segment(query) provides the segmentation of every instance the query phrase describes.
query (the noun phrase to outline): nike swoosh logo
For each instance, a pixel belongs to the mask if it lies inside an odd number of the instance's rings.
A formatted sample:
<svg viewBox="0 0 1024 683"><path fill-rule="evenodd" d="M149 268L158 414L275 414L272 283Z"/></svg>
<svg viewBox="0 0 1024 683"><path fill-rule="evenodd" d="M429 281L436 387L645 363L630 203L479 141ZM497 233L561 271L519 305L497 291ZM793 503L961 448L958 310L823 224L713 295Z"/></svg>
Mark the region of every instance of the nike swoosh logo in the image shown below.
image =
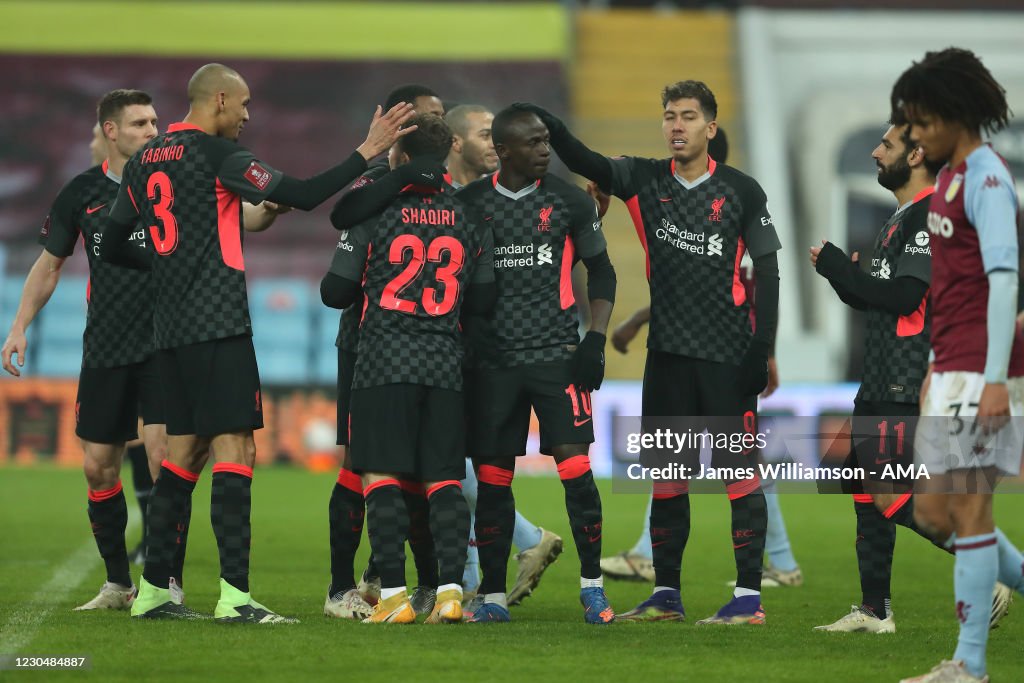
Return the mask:
<svg viewBox="0 0 1024 683"><path fill-rule="evenodd" d="M659 198L660 201L664 203L671 202L672 200L672 198Z"/></svg>
<svg viewBox="0 0 1024 683"><path fill-rule="evenodd" d="M486 216L485 218L484 216L484 221L491 221L493 218L493 216Z"/></svg>
<svg viewBox="0 0 1024 683"><path fill-rule="evenodd" d="M884 460L876 458L875 464L878 465L882 465L887 464L892 462L892 459L884 459Z"/></svg>
<svg viewBox="0 0 1024 683"><path fill-rule="evenodd" d="M583 420L574 419L574 425L577 427L581 426L591 421L592 418L588 418Z"/></svg>
<svg viewBox="0 0 1024 683"><path fill-rule="evenodd" d="M86 208L86 213L91 215L97 211L98 211L106 206L106 204L101 204L101 205L91 208Z"/></svg>
<svg viewBox="0 0 1024 683"><path fill-rule="evenodd" d="M733 544L733 548L735 549L739 549L747 546L751 544L753 542L749 542L741 544L737 545L738 544Z"/></svg>
<svg viewBox="0 0 1024 683"><path fill-rule="evenodd" d="M435 176L435 175L431 173L431 174L422 173L421 176L429 180L434 180Z"/></svg>
<svg viewBox="0 0 1024 683"><path fill-rule="evenodd" d="M652 548L655 547L657 547L664 544L668 542L669 541L661 541L653 543L652 544Z"/></svg>
<svg viewBox="0 0 1024 683"><path fill-rule="evenodd" d="M596 535L598 536L588 537L589 542L593 543L597 542L602 539L601 538L601 534Z"/></svg>

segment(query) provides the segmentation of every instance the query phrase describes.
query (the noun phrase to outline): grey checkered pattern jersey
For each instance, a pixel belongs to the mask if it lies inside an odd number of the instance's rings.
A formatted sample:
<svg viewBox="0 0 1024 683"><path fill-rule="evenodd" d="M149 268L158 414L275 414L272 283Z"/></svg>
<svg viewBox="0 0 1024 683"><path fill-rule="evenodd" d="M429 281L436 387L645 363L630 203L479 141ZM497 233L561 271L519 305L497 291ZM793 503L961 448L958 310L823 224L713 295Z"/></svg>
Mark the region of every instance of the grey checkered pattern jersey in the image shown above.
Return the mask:
<svg viewBox="0 0 1024 683"><path fill-rule="evenodd" d="M917 403L928 364L930 325L930 314L927 308L928 298L926 294L917 310L907 317L869 307L866 313L864 372L857 400L905 403ZM930 235L927 228L929 197L925 196L894 214L882 228L872 249L871 276L888 280L900 277L913 277L930 285L931 273Z"/></svg>
<svg viewBox="0 0 1024 683"><path fill-rule="evenodd" d="M360 299L357 303L342 311L339 326L339 332L336 342L336 346L347 351L356 352L358 345L359 326L363 308L364 299ZM365 186L381 178L391 170L386 159L381 159L370 164L366 171L358 178L342 193L342 197L352 191ZM335 250L345 250L347 246L346 239L340 239Z"/></svg>
<svg viewBox="0 0 1024 683"><path fill-rule="evenodd" d="M740 275L740 263L745 250L754 259L782 248L766 205L766 195L755 180L733 168L709 159L709 174L687 185L675 175L675 161L627 157L612 159L614 194L626 202L646 255L651 304L648 349L712 361L738 364L752 337L750 309Z"/></svg>
<svg viewBox="0 0 1024 683"><path fill-rule="evenodd" d="M125 168L121 191L111 212L111 219L122 224L139 219L156 254L151 271L155 293L154 324L157 349L165 349L244 334L251 334L242 249L243 238L241 200L257 204L271 193L284 175L259 160L235 142L209 135L190 124L171 124L167 133L157 136L130 159Z"/></svg>
<svg viewBox="0 0 1024 683"><path fill-rule="evenodd" d="M106 174L107 166L105 162L73 178L58 194L40 233L39 242L52 255L63 258L71 255L80 237L85 247L90 271L88 291L82 293L88 301L86 326L83 339L83 368L104 368L128 365L144 360L154 351L152 319L153 291L148 273L116 266L102 261L99 255L101 231L119 190L119 182ZM141 248L147 247L144 233L141 229L133 232L130 240Z"/></svg>
<svg viewBox="0 0 1024 683"><path fill-rule="evenodd" d="M574 262L604 252L607 247L594 201L582 190L555 176L547 175L533 185L514 194L500 185L500 173L468 184L457 196L473 206L491 228L494 238L493 260L498 296L493 318L499 361L481 360L481 367L505 367L565 359L571 355L570 346L579 343L578 315L572 288L571 274Z"/></svg>
<svg viewBox="0 0 1024 683"><path fill-rule="evenodd" d="M491 233L479 216L448 191L424 192L412 187L403 192L382 214L343 233L329 272L350 280L363 282L365 305L360 326L353 390L389 384L406 383L462 391L462 350L459 317L467 286L495 280L489 256L494 247Z"/></svg>

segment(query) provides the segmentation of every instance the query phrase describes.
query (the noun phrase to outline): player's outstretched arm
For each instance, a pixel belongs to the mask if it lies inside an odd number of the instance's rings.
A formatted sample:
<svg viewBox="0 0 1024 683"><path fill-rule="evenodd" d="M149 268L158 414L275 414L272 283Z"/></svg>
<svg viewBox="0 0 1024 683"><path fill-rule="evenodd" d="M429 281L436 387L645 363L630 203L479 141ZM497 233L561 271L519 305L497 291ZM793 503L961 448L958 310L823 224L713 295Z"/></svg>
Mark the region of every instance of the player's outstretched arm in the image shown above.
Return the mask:
<svg viewBox="0 0 1024 683"><path fill-rule="evenodd" d="M601 190L607 194L612 194L613 176L611 161L606 157L592 150L574 136L560 119L541 107L530 103L519 102L512 104L513 107L529 111L537 115L548 129L552 147L569 170L595 182Z"/></svg>
<svg viewBox="0 0 1024 683"><path fill-rule="evenodd" d="M865 308L872 308L903 316L909 315L918 309L928 290L928 283L911 276L899 276L890 280L874 277L863 271L845 255L843 251L830 242L825 242L817 256L815 267L818 273L827 278L838 293L847 292L858 300L864 303Z"/></svg>
<svg viewBox="0 0 1024 683"><path fill-rule="evenodd" d="M619 353L626 354L628 351L628 345L636 336L642 327L650 321L650 305L636 311L625 321L616 327L612 334L611 338L613 346Z"/></svg>
<svg viewBox="0 0 1024 683"><path fill-rule="evenodd" d="M25 282L20 302L11 328L1 351L3 368L11 375L20 376L19 368L24 366L27 347L26 331L38 313L43 308L57 286L65 258L54 256L44 249L30 270ZM16 367L12 356L18 356Z"/></svg>
<svg viewBox="0 0 1024 683"><path fill-rule="evenodd" d="M413 185L435 189L441 188L444 184L445 169L438 161L422 158L411 161L386 174L378 180L348 192L338 200L331 212L331 223L337 230L345 230L376 216L382 212L395 200L405 187Z"/></svg>
<svg viewBox="0 0 1024 683"><path fill-rule="evenodd" d="M269 201L263 201L258 206L243 201L242 207L244 231L249 232L262 232L269 228L276 220L279 215L291 211L292 207L282 205Z"/></svg>
<svg viewBox="0 0 1024 683"><path fill-rule="evenodd" d="M378 107L365 140L350 157L340 164L310 178L302 180L282 174L279 180L265 197L276 203L307 211L315 208L359 177L367 167L367 162L388 149L401 137L416 130L416 126L400 127L415 113L411 105L400 103L383 115Z"/></svg>

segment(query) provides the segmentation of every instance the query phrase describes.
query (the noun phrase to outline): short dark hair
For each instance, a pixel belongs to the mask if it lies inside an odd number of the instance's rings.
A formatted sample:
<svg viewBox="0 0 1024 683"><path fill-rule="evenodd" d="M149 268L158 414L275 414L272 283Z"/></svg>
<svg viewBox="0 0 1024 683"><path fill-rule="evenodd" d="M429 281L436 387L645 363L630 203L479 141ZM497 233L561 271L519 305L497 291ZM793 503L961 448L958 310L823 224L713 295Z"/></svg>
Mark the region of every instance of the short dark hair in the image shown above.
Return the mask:
<svg viewBox="0 0 1024 683"><path fill-rule="evenodd" d="M433 114L417 114L407 122L408 126L416 125L418 129L402 137L398 140L399 149L412 159L426 157L442 163L447 157L453 142L453 138L451 130L442 118Z"/></svg>
<svg viewBox="0 0 1024 683"><path fill-rule="evenodd" d="M717 118L717 102L713 93L703 81L687 80L668 85L662 90L662 103L663 109L670 102L682 99L692 98L697 100L706 120L711 121Z"/></svg>
<svg viewBox="0 0 1024 683"><path fill-rule="evenodd" d="M396 88L388 94L384 106L384 111L387 112L396 105L402 102L412 104L418 97L437 97L440 99L439 95L427 86L415 84L407 84Z"/></svg>
<svg viewBox="0 0 1024 683"><path fill-rule="evenodd" d="M903 128L900 136L900 140L904 146L904 155L907 155L916 148L916 144L911 137L911 128L905 113L901 110L894 110L889 121L890 125ZM929 161L926 156L923 163L930 177L936 177L938 173L945 164L945 161Z"/></svg>
<svg viewBox="0 0 1024 683"><path fill-rule="evenodd" d="M153 101L149 94L140 90L130 89L116 89L105 94L99 101L97 107L97 120L101 128L105 121L117 120L124 109L129 106L136 105L152 105Z"/></svg>
<svg viewBox="0 0 1024 683"><path fill-rule="evenodd" d="M729 148L728 138L724 129L720 126L716 130L716 135L708 141L708 155L717 163L727 164Z"/></svg>
<svg viewBox="0 0 1024 683"><path fill-rule="evenodd" d="M925 111L945 121L959 123L971 131L993 133L1005 128L1008 124L1011 113L1006 100L1006 92L974 53L965 49L950 47L938 52L927 52L924 58L907 69L894 84L891 94L891 110L909 120Z"/></svg>
<svg viewBox="0 0 1024 683"><path fill-rule="evenodd" d="M511 129L515 123L531 116L540 119L535 113L529 110L513 106L510 106L500 111L496 114L492 123L491 130L492 140L495 145L506 143Z"/></svg>

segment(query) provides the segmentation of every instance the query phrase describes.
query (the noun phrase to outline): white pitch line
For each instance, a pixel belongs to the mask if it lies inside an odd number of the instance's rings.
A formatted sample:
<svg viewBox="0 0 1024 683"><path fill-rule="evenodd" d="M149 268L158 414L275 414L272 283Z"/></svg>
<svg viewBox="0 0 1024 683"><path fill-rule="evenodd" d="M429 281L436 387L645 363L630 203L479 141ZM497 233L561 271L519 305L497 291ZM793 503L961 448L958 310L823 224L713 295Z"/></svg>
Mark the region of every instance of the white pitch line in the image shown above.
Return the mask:
<svg viewBox="0 0 1024 683"><path fill-rule="evenodd" d="M78 548L54 572L50 580L37 591L30 600L19 608L0 629L0 654L12 655L33 640L42 623L82 582L85 578L101 560L94 539L90 540ZM138 526L140 519L138 511L133 507L129 510L129 518L126 530L126 536Z"/></svg>

